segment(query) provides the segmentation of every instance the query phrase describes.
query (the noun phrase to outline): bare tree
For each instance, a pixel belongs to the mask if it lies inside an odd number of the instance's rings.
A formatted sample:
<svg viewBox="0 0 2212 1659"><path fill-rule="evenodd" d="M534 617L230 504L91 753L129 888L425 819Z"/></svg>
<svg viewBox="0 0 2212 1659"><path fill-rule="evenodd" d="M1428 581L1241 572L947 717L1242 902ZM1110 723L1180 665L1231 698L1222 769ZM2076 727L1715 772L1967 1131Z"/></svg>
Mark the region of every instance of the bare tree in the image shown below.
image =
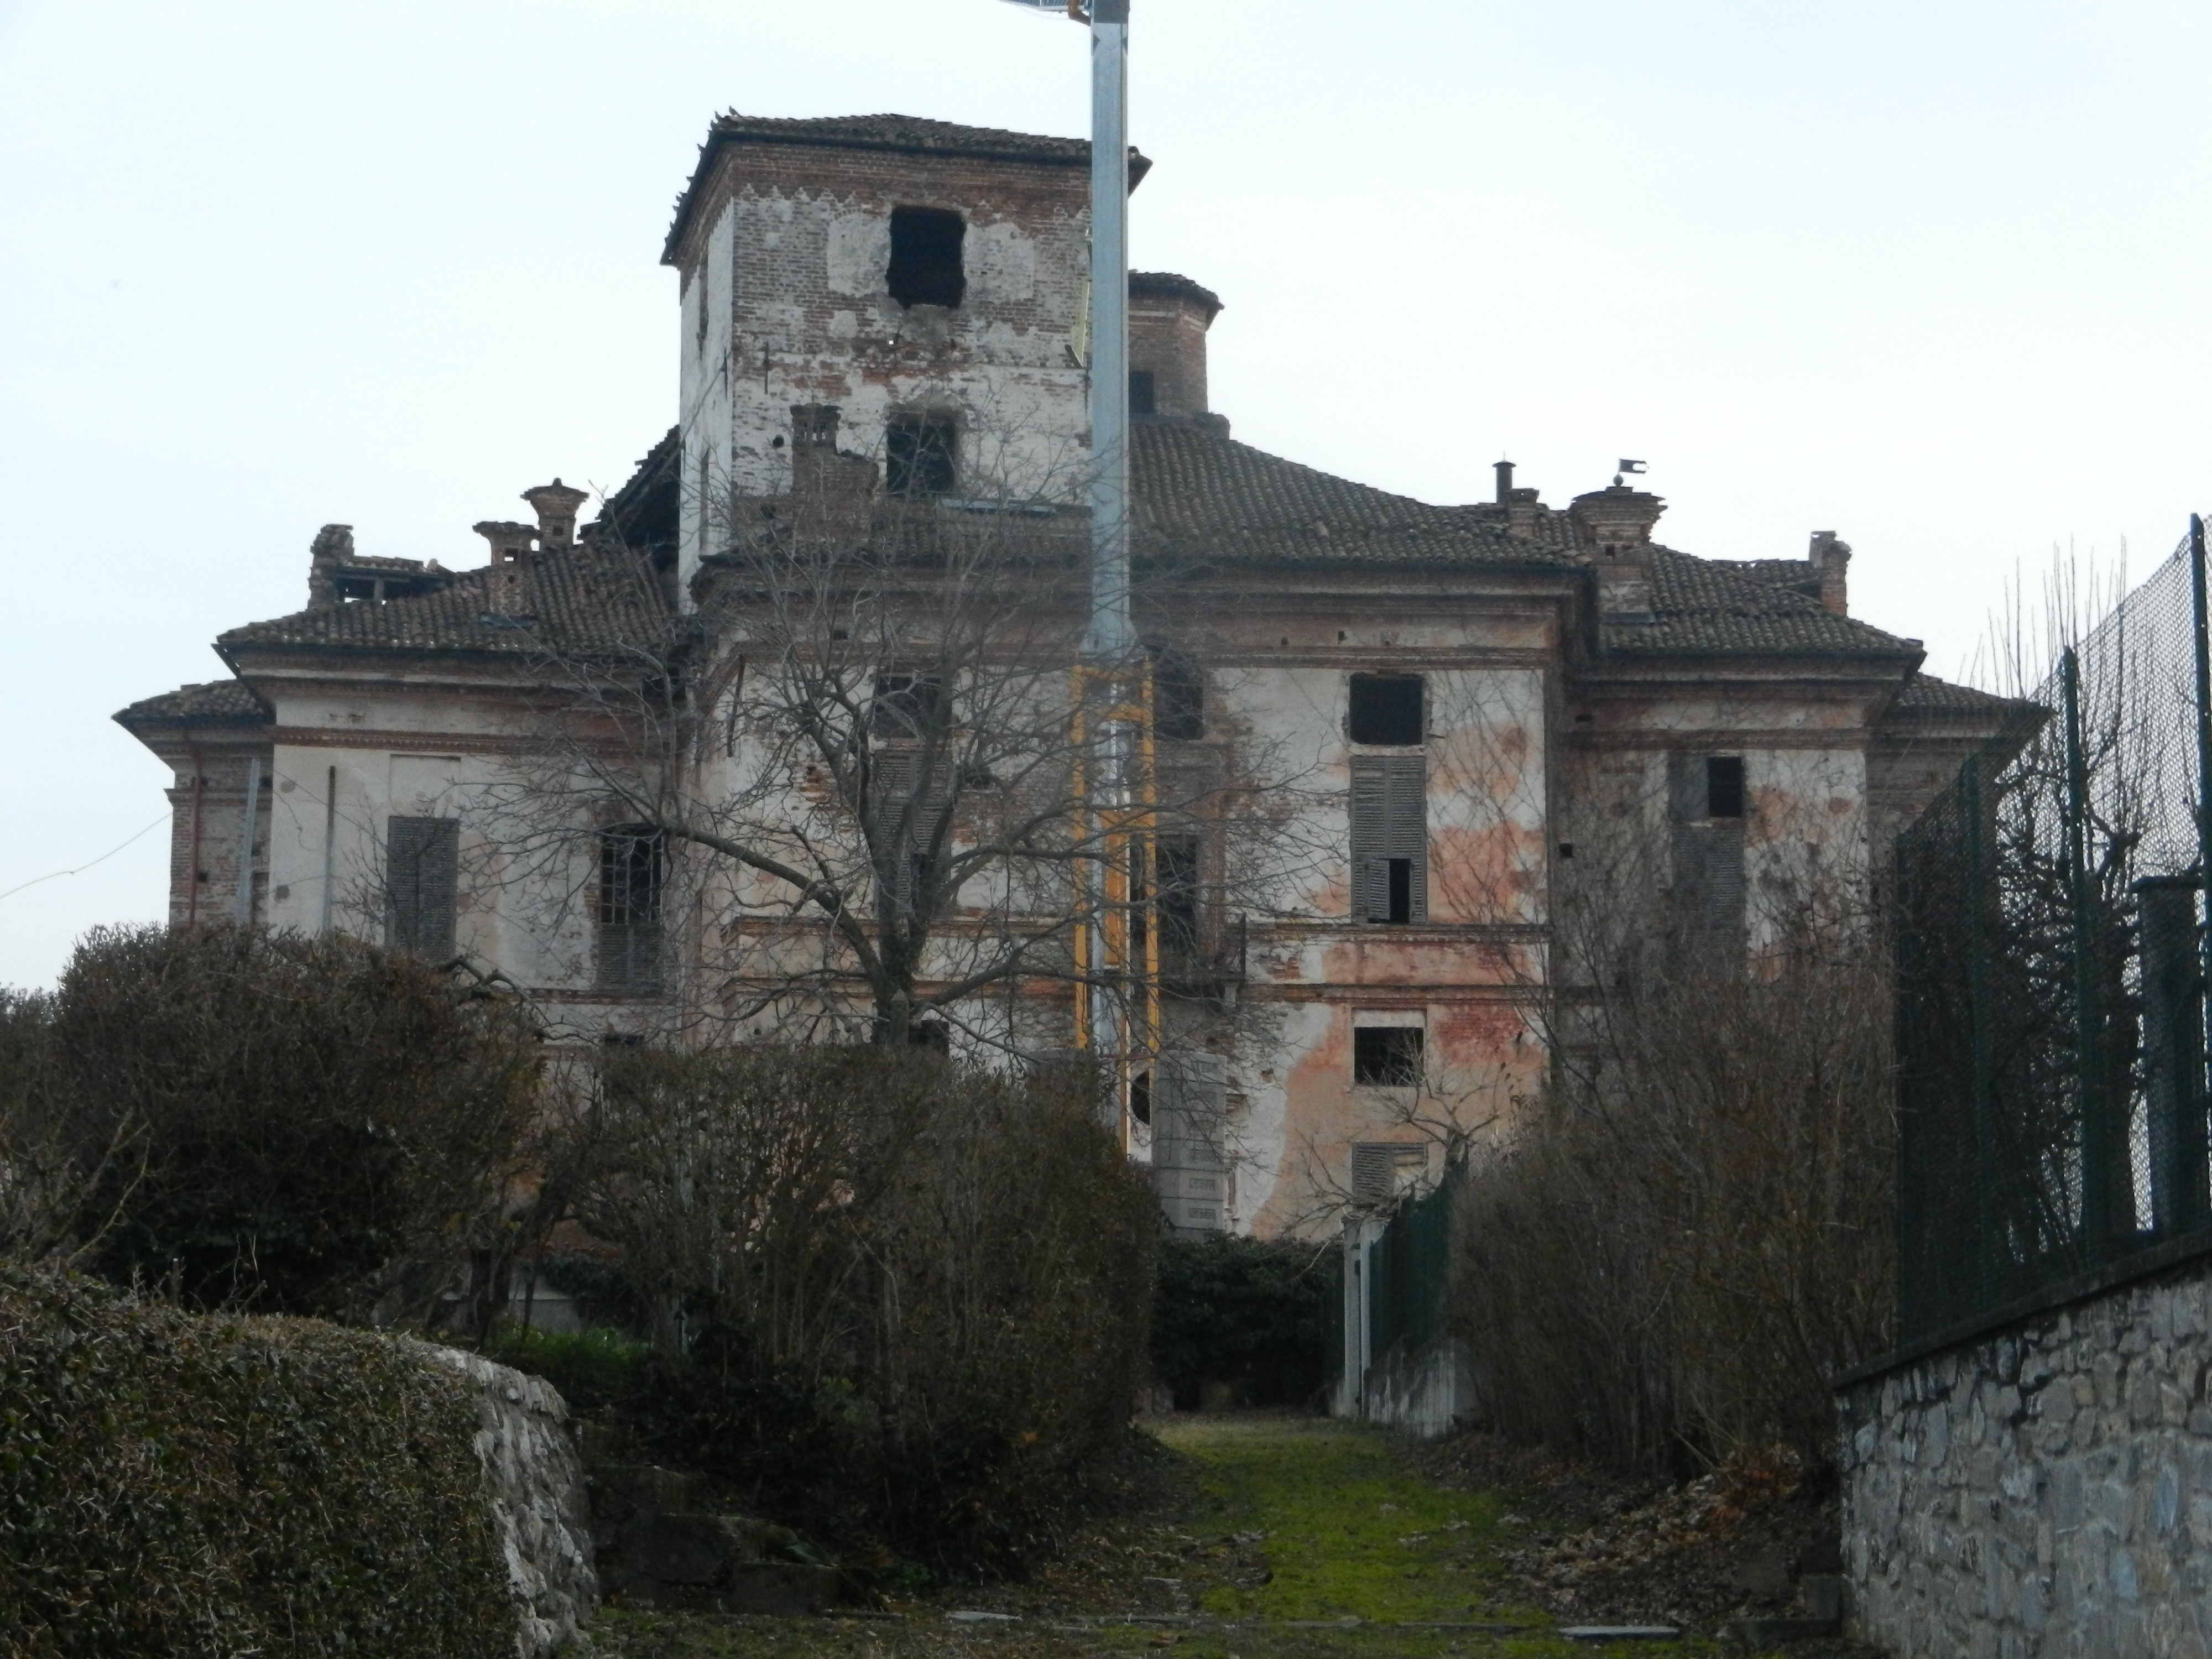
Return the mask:
<svg viewBox="0 0 2212 1659"><path fill-rule="evenodd" d="M1054 501L1049 478L992 489L969 471L956 497L925 455L904 454L884 489L876 461L837 450L834 410L797 410L792 492L768 499L711 488L699 503L715 546L658 636L546 656L538 740L477 804L509 883L538 882L596 911L601 983L660 989L686 1018L750 1035L834 1033L886 1044L957 1037L969 1047L1033 1049L1066 1042L1069 993L1101 977L1082 941L1094 929L1115 942L1103 973L1141 1024L1151 1018L1139 1000L1163 951L1203 975L1228 945L1219 919L1298 852L1285 782L1253 744L1166 761L1147 743L1131 759L1134 811L1100 816L1085 802L1106 760L1101 732L1111 711L1195 695L1175 656L1110 675L1084 667L1087 520ZM1172 731L1173 708L1150 707L1146 726Z"/></svg>

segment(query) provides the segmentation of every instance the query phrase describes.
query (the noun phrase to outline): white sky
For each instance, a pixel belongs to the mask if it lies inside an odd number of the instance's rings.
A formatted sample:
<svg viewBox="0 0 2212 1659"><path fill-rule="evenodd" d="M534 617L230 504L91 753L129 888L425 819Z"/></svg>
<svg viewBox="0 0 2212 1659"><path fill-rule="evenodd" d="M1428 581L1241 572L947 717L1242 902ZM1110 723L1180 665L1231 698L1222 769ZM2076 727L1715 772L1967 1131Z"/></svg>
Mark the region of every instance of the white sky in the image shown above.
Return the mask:
<svg viewBox="0 0 2212 1659"><path fill-rule="evenodd" d="M1932 670L1958 672L2006 583L2064 544L2152 563L2203 503L2199 384L2212 320L2207 186L2211 12L2198 0L1133 0L1133 137L1158 165L1133 204L1134 264L1194 276L1229 302L1213 332L1213 400L1248 442L1363 481L1440 501L1484 499L1501 453L1554 503L1605 483L1618 456L1648 458L1670 544L1715 557L1802 556L1809 530L1833 527L1855 545L1854 611L1929 645ZM1073 24L981 0L0 0L0 890L101 855L162 811L166 771L106 717L129 701L222 672L207 642L226 627L299 609L315 528L350 521L363 552L481 562L472 521L516 514L516 491L553 476L612 488L673 417L676 283L656 262L671 204L716 110L797 116L884 111L1079 137L1087 124L1085 36ZM167 842L159 828L100 866L0 898L0 983L47 983L86 927L162 914Z"/></svg>

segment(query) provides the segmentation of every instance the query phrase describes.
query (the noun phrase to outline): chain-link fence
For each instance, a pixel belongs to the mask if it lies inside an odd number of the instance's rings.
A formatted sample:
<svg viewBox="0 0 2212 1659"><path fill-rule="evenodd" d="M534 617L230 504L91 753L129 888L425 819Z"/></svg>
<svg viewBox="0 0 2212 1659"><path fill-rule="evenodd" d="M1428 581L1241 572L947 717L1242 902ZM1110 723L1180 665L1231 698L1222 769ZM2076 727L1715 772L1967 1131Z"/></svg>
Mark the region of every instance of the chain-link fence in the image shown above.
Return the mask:
<svg viewBox="0 0 2212 1659"><path fill-rule="evenodd" d="M2043 714L1966 763L1956 781L1897 842L1894 885L1901 1147L1899 1203L1900 1332L1910 1341L2201 1230L2209 1241L2203 1000L2207 938L2197 913L2207 829L2198 807L2209 765L2203 530L2193 520L2191 538L2068 649L2033 700Z"/></svg>

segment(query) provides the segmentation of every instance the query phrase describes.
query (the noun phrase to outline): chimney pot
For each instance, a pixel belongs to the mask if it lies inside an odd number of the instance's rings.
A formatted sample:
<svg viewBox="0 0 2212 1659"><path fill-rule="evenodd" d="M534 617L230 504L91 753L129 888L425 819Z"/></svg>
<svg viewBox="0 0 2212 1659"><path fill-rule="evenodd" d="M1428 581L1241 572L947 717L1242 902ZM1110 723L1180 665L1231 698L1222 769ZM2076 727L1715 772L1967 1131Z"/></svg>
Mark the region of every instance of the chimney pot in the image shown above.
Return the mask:
<svg viewBox="0 0 2212 1659"><path fill-rule="evenodd" d="M574 546L578 508L589 499L589 492L568 486L556 476L550 484L541 485L522 492L522 498L532 505L538 519L537 534L542 548L549 551Z"/></svg>
<svg viewBox="0 0 2212 1659"><path fill-rule="evenodd" d="M1510 505L1513 498L1513 480L1515 464L1505 459L1494 464L1496 477L1496 501L1498 505L1504 506Z"/></svg>

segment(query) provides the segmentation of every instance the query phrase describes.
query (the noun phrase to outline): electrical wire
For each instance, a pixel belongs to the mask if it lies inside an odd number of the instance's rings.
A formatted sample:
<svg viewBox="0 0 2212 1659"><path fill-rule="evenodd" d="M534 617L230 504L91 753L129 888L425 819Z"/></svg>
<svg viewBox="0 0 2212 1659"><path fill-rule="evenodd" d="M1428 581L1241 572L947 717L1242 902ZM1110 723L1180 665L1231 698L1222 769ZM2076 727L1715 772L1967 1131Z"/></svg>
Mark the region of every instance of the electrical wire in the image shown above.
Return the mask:
<svg viewBox="0 0 2212 1659"><path fill-rule="evenodd" d="M15 894L47 881L82 872L119 854L159 825L170 821L172 813L166 811L125 841L88 863L71 869L56 871L0 892L0 902Z"/></svg>

